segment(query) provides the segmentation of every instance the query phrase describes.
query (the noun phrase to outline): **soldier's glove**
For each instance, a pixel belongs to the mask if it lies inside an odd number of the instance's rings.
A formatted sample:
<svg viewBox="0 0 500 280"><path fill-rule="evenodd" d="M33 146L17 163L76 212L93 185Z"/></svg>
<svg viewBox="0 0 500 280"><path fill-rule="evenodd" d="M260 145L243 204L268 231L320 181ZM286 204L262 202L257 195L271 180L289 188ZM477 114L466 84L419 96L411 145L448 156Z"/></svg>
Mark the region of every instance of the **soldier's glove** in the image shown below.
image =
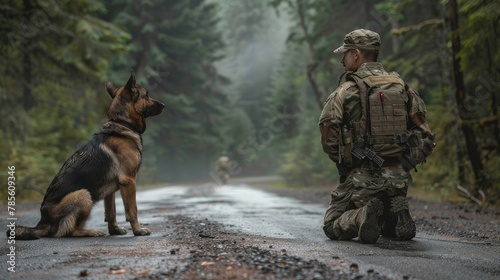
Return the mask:
<svg viewBox="0 0 500 280"><path fill-rule="evenodd" d="M434 143L435 136L433 134L431 139L431 136L424 139L423 138L423 143L422 152L426 158L431 154L434 149L436 145L435 141Z"/></svg>
<svg viewBox="0 0 500 280"><path fill-rule="evenodd" d="M433 133L427 134L424 139L418 131L410 136L408 143L409 147L409 159L415 164L417 164L425 162L426 158L431 154L437 144L434 142L435 136Z"/></svg>

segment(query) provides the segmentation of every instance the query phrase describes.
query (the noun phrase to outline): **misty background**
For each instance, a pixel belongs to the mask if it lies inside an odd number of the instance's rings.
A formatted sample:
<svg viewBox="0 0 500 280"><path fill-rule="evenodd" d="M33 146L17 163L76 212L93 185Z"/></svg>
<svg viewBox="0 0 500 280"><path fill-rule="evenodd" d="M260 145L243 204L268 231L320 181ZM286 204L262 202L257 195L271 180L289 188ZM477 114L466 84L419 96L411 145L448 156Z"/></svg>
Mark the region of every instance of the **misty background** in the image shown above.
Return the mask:
<svg viewBox="0 0 500 280"><path fill-rule="evenodd" d="M282 175L287 185L307 187L330 186L339 182L336 167L322 151L317 124L323 102L336 87L343 71L340 55L333 54L333 50L341 45L345 34L357 28L371 29L382 36L380 59L387 71L397 71L409 85L417 90L426 102L430 123L438 138L436 151L414 174L414 188L443 199L454 197L458 185L488 203L498 203L500 197L499 122L500 52L500 5L498 1L334 0L137 0L75 0L19 1L7 0L0 4L1 51L0 100L0 166L16 166L18 199L38 199L66 159L79 147L86 143L105 121L110 99L103 84L108 79L120 85L125 84L133 68L139 83L147 88L151 96L166 104L163 114L148 119L144 140L143 162L138 179L141 186L165 183L213 181L215 163L223 152L232 159L231 176Z"/></svg>

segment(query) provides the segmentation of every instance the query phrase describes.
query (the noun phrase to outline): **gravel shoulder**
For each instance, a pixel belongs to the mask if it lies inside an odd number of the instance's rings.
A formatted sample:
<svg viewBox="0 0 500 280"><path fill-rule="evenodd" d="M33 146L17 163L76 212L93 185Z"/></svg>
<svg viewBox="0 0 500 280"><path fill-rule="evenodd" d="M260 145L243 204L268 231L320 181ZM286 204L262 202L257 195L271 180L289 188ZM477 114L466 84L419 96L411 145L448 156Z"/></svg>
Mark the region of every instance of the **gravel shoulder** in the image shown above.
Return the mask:
<svg viewBox="0 0 500 280"><path fill-rule="evenodd" d="M288 254L285 249L279 249L274 247L272 240L263 240L255 236L227 231L218 223L207 220L198 220L177 215L168 217L173 229L172 237L177 247L171 250L170 254L179 256L183 265L160 271L141 278L148 279L161 279L165 278L172 279L393 279L378 273L374 270L360 271L357 263L345 264L338 260L338 265L329 265L314 259L308 259Z"/></svg>

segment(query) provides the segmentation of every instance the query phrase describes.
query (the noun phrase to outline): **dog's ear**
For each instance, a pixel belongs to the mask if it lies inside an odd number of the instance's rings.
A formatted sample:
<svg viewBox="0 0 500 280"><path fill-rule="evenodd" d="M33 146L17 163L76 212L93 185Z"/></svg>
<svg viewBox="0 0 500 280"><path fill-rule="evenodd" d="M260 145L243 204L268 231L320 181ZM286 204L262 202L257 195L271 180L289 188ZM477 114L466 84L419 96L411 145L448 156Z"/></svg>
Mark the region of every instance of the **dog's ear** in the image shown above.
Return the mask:
<svg viewBox="0 0 500 280"><path fill-rule="evenodd" d="M115 96L115 89L118 88L114 84L113 82L108 80L108 81L105 82L105 86L108 93L111 97L112 98L116 97Z"/></svg>
<svg viewBox="0 0 500 280"><path fill-rule="evenodd" d="M135 87L136 83L136 78L135 74L133 70L131 70L131 75L125 87L128 91L129 92L131 93L133 88Z"/></svg>

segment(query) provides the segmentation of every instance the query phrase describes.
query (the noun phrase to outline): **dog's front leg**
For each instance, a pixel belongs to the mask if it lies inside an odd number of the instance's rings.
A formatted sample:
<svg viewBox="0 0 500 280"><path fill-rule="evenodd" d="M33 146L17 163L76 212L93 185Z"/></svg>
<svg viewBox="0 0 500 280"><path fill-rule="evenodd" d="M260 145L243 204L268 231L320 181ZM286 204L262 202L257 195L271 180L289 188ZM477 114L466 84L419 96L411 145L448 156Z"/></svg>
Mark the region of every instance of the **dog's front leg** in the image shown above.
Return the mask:
<svg viewBox="0 0 500 280"><path fill-rule="evenodd" d="M120 190L124 204L126 216L127 220L129 221L133 231L134 235L139 236L146 235L150 235L151 231L146 228L141 228L141 227L138 221L137 214L136 194L136 190L135 179L129 178L120 183Z"/></svg>
<svg viewBox="0 0 500 280"><path fill-rule="evenodd" d="M121 227L118 226L116 219L115 193L113 191L113 193L105 197L104 201L105 207L105 220L108 224L108 230L110 235L123 235L127 232L125 228Z"/></svg>

